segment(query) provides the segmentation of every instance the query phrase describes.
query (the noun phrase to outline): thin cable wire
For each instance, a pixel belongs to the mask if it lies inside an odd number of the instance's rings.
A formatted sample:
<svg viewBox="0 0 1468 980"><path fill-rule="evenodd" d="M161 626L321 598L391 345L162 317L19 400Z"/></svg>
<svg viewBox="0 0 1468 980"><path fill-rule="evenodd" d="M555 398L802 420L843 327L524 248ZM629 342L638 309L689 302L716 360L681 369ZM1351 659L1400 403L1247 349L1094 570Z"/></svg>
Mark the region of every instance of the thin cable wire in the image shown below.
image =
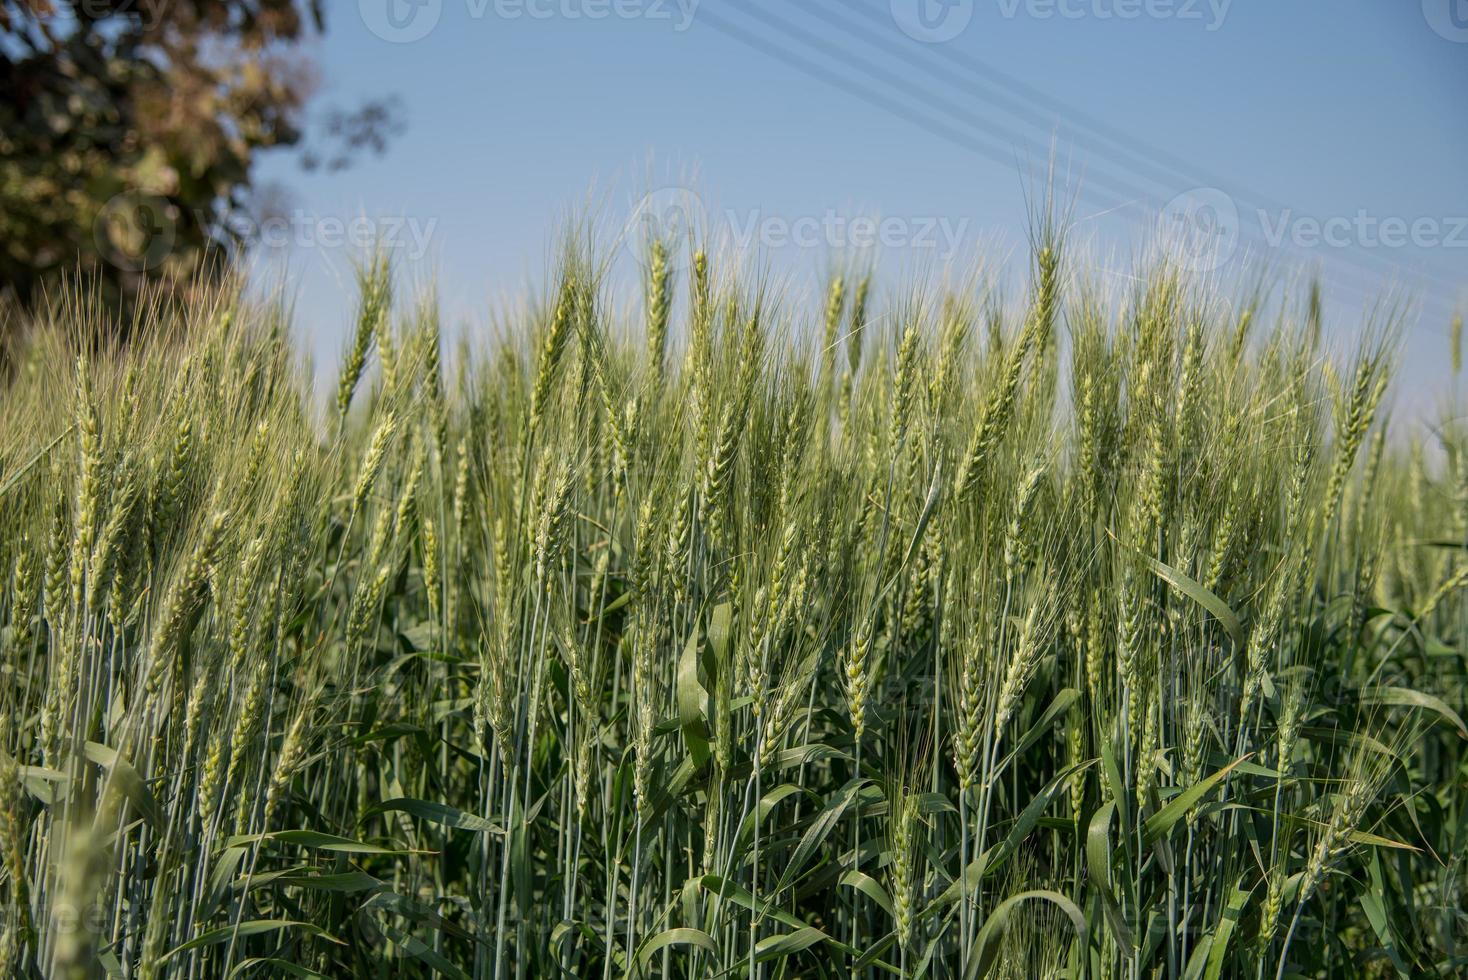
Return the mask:
<svg viewBox="0 0 1468 980"><path fill-rule="evenodd" d="M812 61L800 53L773 44L767 39L706 9L701 11L699 21L743 44L899 117L938 137L1006 166L1015 165L1020 158L1001 145L958 128L949 120L933 117L928 113ZM1113 188L1111 193L1099 192L1090 179L1075 189L1076 196L1104 212L1116 213L1125 220L1140 224L1138 216L1129 210L1141 206L1146 195L1107 175L1100 182ZM1334 291L1352 293L1364 308L1370 306L1371 294L1357 281L1342 281L1322 269L1314 274ZM914 92L912 85L843 51L827 55L872 71L885 83L905 91ZM971 126L1003 130L965 110L949 108L954 115L969 118ZM932 101L930 93L919 90L917 96ZM1038 155L1035 147L1025 143L1032 156ZM1445 324L1448 316L1439 308L1438 313ZM806 39L812 36L796 28ZM819 47L831 48L823 42ZM1311 256L1318 263L1320 256Z"/></svg>
<svg viewBox="0 0 1468 980"><path fill-rule="evenodd" d="M994 105L1029 126L1037 108L1115 147L1110 151L1096 148L1095 141L1072 131L1067 136L1068 141L1115 160L1117 150L1128 159L1121 160L1129 170L1165 175L1157 182L1209 186L1225 192L1238 203L1251 205L1257 211L1293 212L1294 208L1233 180L1217 175L1166 150L1081 112L1012 75L944 45L922 45L924 51L988 80L972 83ZM953 84L954 73L942 73L929 57L924 57L888 39L889 34L862 28L847 20L813 8L807 3L800 6L812 16L885 52ZM1347 246L1356 255L1388 267L1393 274L1405 274L1454 291L1461 286L1439 278L1436 271L1407 265L1373 252L1357 241ZM892 28L892 19L861 0L827 0ZM910 45L921 44L909 38Z"/></svg>

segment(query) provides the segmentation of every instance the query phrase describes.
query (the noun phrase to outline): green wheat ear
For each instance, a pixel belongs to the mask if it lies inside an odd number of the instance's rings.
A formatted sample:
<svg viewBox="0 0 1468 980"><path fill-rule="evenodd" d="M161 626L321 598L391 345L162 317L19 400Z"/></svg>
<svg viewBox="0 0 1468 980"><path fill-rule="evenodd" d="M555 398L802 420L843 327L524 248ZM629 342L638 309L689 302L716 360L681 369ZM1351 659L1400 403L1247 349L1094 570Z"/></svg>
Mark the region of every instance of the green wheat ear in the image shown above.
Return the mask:
<svg viewBox="0 0 1468 980"><path fill-rule="evenodd" d="M1372 324L1353 349L1317 294L1226 289L1164 265L1102 276L1048 210L1037 212L1029 282L1009 300L987 269L949 286L886 284L860 262L782 290L699 248L681 285L669 243L650 242L640 280L624 283L574 235L539 301L497 312L494 330L450 353L431 295L394 321L393 269L380 252L365 261L338 371L319 385L292 347L286 306L227 283L157 304L132 345L77 347L100 315L79 294L29 324L0 399L0 901L0 974L22 976L229 977L256 974L512 976L1333 976L1350 969L1449 976L1460 961L1465 706L1457 668L1468 645L1468 430L1457 407L1423 426L1391 397L1397 323ZM1461 317L1448 338L1458 372Z"/></svg>
<svg viewBox="0 0 1468 980"><path fill-rule="evenodd" d="M1452 319L1449 332L1451 365L1452 371L1455 376L1461 373L1462 365L1462 341L1464 318L1462 312L1456 312Z"/></svg>

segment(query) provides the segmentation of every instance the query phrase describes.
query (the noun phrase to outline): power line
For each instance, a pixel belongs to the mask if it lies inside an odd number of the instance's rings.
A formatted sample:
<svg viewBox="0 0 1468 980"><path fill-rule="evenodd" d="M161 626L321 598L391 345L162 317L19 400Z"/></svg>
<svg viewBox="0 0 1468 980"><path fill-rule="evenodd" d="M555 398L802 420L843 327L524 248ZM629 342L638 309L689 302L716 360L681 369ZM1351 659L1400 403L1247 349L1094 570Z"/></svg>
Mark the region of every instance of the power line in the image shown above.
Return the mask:
<svg viewBox="0 0 1468 980"><path fill-rule="evenodd" d="M948 82L953 83L953 77L951 73L944 77L937 66L932 65L928 59L916 56L867 30L857 28L843 18L836 18L818 11L809 11L812 15L826 24L847 32L889 55L894 55ZM1357 243L1353 243L1357 254L1347 254L1340 257L1365 271L1379 273L1385 271L1396 277L1406 274L1442 289L1449 290L1455 288L1426 271L1409 269L1380 255L1366 251ZM1292 210L1286 206L1264 199L1259 195L1248 194L1212 175L1205 173L1176 172L1160 181L1153 177L1154 182L1171 184L1169 196L1175 195L1179 189L1174 182L1192 185L1207 183L1228 194L1238 204L1249 204L1248 197L1255 197L1255 203L1263 203L1267 209L1282 211ZM996 100L1001 110L1020 119L1028 125L1033 125L1026 116L1035 114L1015 107L1017 101L1023 106L1026 97L1012 98L1007 91L999 88L997 101L994 87L987 87L981 91L993 104ZM766 21L788 32L803 35L807 43L813 43L810 34L762 10L761 15ZM1138 165L1134 162L1120 161L1120 165L1130 174L1138 170L1167 173L1167 170L1145 163ZM1262 246L1278 249L1265 238L1262 226L1256 235L1250 228L1250 235ZM879 16L865 5L855 4L854 8L870 17ZM1099 150L1093 150L1100 156L1113 158L1111 162L1116 163L1115 154ZM1367 269L1362 259L1369 259L1383 268ZM824 45L829 49L832 45L817 38L814 42L814 47ZM1078 139L1072 134L1069 139L1083 146L1087 145L1083 139ZM953 59L957 55L945 48L937 48ZM1143 145L1142 150L1147 153L1159 152L1152 147ZM839 0L849 6L853 6L853 0ZM1319 260L1321 256L1310 253L1312 258ZM1030 91L1034 91L1030 86L1024 86ZM1303 251L1296 247L1291 251ZM1241 225L1240 232L1245 230ZM1011 129L1009 135L1014 136Z"/></svg>
<svg viewBox="0 0 1468 980"><path fill-rule="evenodd" d="M1179 180L1186 183L1205 184L1223 191L1239 202L1255 204L1259 209L1280 212L1293 211L1291 207L1238 183L1210 172L1132 134L1127 133L1077 110L1017 77L943 45L924 45L924 50L989 81L978 85L1000 109L1025 122L1036 105L1120 150L1130 160L1122 162L1131 169L1167 174L1163 182ZM860 28L848 20L806 8L817 19L939 77L939 66L888 40L886 34ZM1387 266L1395 274L1405 273L1449 290L1459 287L1438 278L1432 271L1414 269L1365 249L1359 242L1350 246L1356 254ZM860 0L830 0L890 28L896 22ZM1086 144L1073 133L1069 138L1080 146ZM920 43L909 38L911 45Z"/></svg>
<svg viewBox="0 0 1468 980"><path fill-rule="evenodd" d="M771 43L767 39L704 8L699 20L743 44L889 112L930 133L1006 166L1013 165L1017 159L1000 145L951 125L951 120L938 119L901 101L814 62L800 54ZM1105 211L1115 211L1131 222L1138 220L1125 210L1138 204L1136 190L1106 176L1101 183L1124 189L1121 197L1098 193L1091 183L1084 183L1076 190L1076 196ZM829 57L839 58L843 64L854 64L877 76L893 88L913 92L912 84L851 57L848 52L830 52L830 44L819 41L814 47L826 49ZM1319 277L1336 290L1353 292L1364 307L1370 305L1370 297L1359 283L1343 284L1322 271ZM1012 134L963 109L948 109L953 116L969 117L971 126L995 129L1014 139ZM796 28L796 32L810 40L809 33ZM918 98L930 97L930 93L917 91Z"/></svg>

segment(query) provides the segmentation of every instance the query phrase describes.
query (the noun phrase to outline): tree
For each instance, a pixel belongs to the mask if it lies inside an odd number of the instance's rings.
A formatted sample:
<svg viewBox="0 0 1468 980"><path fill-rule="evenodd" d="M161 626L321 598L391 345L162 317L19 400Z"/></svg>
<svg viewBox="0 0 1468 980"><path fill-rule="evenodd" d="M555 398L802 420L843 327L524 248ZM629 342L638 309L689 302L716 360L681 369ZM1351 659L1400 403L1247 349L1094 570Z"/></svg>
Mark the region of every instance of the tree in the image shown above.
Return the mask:
<svg viewBox="0 0 1468 980"><path fill-rule="evenodd" d="M301 142L304 111L316 82L302 43L324 30L322 0L0 0L0 291L23 308L34 305L49 280L79 271L100 285L104 298L124 308L148 279L199 275L201 270L224 268L242 245L233 218L246 208L257 153ZM340 167L350 149L382 149L382 132L392 129L390 104L374 103L355 113L332 112L328 130L347 150L325 155L329 166ZM316 150L307 166L324 157Z"/></svg>

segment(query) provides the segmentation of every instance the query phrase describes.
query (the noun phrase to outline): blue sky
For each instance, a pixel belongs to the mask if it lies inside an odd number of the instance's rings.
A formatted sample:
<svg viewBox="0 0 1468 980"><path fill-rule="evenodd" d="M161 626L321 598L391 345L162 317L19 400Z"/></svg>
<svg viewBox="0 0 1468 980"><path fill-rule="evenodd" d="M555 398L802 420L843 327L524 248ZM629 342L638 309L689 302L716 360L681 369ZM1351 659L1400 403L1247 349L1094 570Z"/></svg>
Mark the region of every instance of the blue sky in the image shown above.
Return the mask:
<svg viewBox="0 0 1468 980"><path fill-rule="evenodd" d="M415 281L436 280L450 318L474 331L489 323L491 309L539 278L566 217L593 212L611 237L651 191L653 205L681 204L757 250L756 261L795 291L817 280L836 252L873 231L848 219L883 219L881 265L891 273L964 265L979 251L1022 269L1027 207L1054 147L1085 254L1117 270L1175 228L1192 229L1185 242L1200 267L1226 278L1246 271L1253 256L1280 271L1320 270L1341 329L1355 325L1369 300L1394 283L1417 299L1422 316L1406 333L1407 369L1430 383L1443 380L1446 320L1468 286L1468 133L1460 101L1468 86L1468 0L705 0L341 0L328 5L328 32L317 44L322 104L349 105L367 95L397 95L408 127L384 155L339 174L304 174L290 155L264 157L258 176L290 193L289 245L261 252L295 296L302 327L322 364L332 362L351 311L344 299L353 248L335 242L335 223L364 218L394 241L401 266Z"/></svg>

